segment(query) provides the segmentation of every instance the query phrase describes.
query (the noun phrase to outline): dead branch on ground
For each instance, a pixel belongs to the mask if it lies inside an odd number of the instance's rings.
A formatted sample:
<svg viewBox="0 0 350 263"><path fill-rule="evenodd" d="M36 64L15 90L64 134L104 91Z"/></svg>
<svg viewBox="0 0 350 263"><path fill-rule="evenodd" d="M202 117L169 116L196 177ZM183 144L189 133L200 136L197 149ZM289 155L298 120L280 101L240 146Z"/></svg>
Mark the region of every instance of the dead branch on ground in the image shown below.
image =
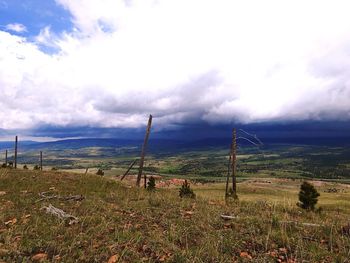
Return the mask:
<svg viewBox="0 0 350 263"><path fill-rule="evenodd" d="M51 192L41 192L43 193L39 193L39 196L43 198L41 198L36 201L36 203L42 201L46 200L57 199L61 201L80 201L84 200L84 196L80 195L76 195L62 196L53 194L49 195L47 195Z"/></svg>
<svg viewBox="0 0 350 263"><path fill-rule="evenodd" d="M48 205L50 206L45 207L47 206L42 207L41 210L45 210L46 213L51 214L57 217L62 220L66 221L69 224L67 225L71 225L79 222L79 219L76 217L67 213L60 209L55 207L50 204Z"/></svg>

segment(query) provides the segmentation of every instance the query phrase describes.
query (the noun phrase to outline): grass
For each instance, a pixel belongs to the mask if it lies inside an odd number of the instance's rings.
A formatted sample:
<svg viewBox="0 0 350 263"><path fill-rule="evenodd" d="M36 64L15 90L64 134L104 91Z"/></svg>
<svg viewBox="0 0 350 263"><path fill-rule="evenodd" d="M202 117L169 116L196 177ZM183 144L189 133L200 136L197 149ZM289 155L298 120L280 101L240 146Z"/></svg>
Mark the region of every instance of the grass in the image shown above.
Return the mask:
<svg viewBox="0 0 350 263"><path fill-rule="evenodd" d="M198 199L179 199L177 188L158 189L154 194L110 179L90 174L86 175L63 172L2 169L0 175L0 262L31 262L40 252L47 256L43 262L107 262L114 254L119 262L347 262L350 255L350 237L341 234L341 228L349 222L350 197L348 188L344 193L324 193L323 190L330 186L340 188L345 186L327 182L318 188L321 194L320 203L323 209L321 213L307 212L300 209L295 205L299 182L295 180L264 182L245 181L238 184L239 193L239 201L226 204L223 199L223 184L207 184L193 187ZM79 218L79 223L70 226L51 215L46 214L41 208L49 203ZM53 200L37 202L39 192L50 191L62 196L82 194L85 198L82 202ZM219 216L222 214L235 215L236 219L225 221ZM302 225L301 222L319 224L319 227ZM285 223L291 220L298 223Z"/></svg>

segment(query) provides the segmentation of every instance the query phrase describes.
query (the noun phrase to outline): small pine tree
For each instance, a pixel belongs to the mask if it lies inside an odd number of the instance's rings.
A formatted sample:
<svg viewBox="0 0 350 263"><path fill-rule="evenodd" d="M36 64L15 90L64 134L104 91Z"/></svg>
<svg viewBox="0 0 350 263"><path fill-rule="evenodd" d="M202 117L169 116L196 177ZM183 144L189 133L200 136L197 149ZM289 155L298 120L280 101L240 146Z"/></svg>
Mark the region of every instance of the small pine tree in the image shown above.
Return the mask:
<svg viewBox="0 0 350 263"><path fill-rule="evenodd" d="M150 191L154 191L156 188L156 184L155 179L152 175L149 179L148 183L147 184L147 190Z"/></svg>
<svg viewBox="0 0 350 263"><path fill-rule="evenodd" d="M230 198L232 198L234 200L238 200L238 198L237 194L234 193L231 187L228 191L228 193L226 193L226 197L225 195L226 200Z"/></svg>
<svg viewBox="0 0 350 263"><path fill-rule="evenodd" d="M297 203L298 206L304 209L310 210L314 210L316 205L318 201L318 198L320 195L317 191L313 185L307 182L303 182L303 183L300 188L299 197L299 201L301 201Z"/></svg>
<svg viewBox="0 0 350 263"><path fill-rule="evenodd" d="M179 196L182 198L195 198L196 196L192 189L190 188L190 184L189 184L186 179L185 181L182 185L179 191Z"/></svg>
<svg viewBox="0 0 350 263"><path fill-rule="evenodd" d="M99 168L96 174L101 176L105 175L104 174L103 170Z"/></svg>

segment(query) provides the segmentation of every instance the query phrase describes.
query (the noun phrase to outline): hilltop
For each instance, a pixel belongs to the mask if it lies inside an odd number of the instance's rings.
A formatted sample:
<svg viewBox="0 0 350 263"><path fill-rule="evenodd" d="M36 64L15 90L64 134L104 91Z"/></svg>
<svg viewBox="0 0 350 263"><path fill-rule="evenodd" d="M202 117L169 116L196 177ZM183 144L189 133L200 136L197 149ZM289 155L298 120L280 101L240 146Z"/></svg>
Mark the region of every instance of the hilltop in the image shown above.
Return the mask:
<svg viewBox="0 0 350 263"><path fill-rule="evenodd" d="M44 262L250 262L346 262L350 249L349 235L346 231L350 207L344 200L349 198L348 188L338 193L323 193L330 186L325 183L317 186L321 194L320 204L323 209L322 213L306 212L294 205L299 181L269 182L263 181L238 183L240 200L228 204L208 191L208 185L200 186L193 186L197 195L197 199L179 199L178 188L157 189L154 194L111 179L89 174L85 175L54 171L33 171L1 169L0 177L0 262L19 262L40 259ZM71 225L46 212L41 208L50 204L78 218L79 222ZM38 195L43 192L47 195L67 196L81 195L85 198L80 201L70 200L44 199ZM223 192L220 187L213 185L210 189ZM222 219L221 215L234 216L229 220ZM339 188L347 186L333 184Z"/></svg>

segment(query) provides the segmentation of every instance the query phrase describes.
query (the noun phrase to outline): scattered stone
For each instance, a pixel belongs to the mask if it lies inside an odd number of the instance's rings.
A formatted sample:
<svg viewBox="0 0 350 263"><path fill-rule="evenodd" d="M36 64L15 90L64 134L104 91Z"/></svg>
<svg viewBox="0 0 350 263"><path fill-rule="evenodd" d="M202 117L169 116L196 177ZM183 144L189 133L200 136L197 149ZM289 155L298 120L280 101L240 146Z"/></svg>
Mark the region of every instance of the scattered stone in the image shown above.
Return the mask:
<svg viewBox="0 0 350 263"><path fill-rule="evenodd" d="M16 224L17 223L17 219L15 218L12 219L5 222L5 224L6 226L10 226Z"/></svg>
<svg viewBox="0 0 350 263"><path fill-rule="evenodd" d="M33 258L30 258L34 261L39 262L41 262L47 259L48 257L49 256L45 253L39 253L37 254L31 257Z"/></svg>
<svg viewBox="0 0 350 263"><path fill-rule="evenodd" d="M118 262L119 256L118 255L114 255L110 257L108 261L108 263L114 263Z"/></svg>
<svg viewBox="0 0 350 263"><path fill-rule="evenodd" d="M252 256L247 252L241 252L240 255L241 258L246 258L252 260Z"/></svg>

